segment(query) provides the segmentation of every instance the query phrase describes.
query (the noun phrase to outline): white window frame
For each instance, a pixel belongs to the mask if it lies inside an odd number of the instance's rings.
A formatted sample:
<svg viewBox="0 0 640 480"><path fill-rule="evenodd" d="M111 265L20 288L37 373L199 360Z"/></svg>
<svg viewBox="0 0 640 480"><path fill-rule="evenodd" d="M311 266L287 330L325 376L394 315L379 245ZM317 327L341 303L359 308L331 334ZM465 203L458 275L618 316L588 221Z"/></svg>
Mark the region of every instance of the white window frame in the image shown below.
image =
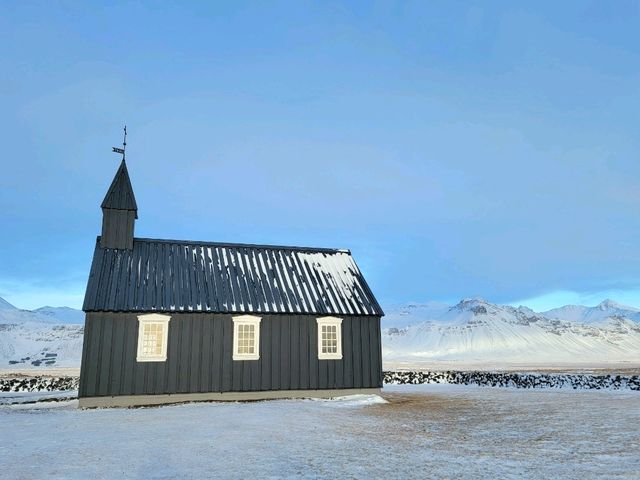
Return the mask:
<svg viewBox="0 0 640 480"><path fill-rule="evenodd" d="M335 317L321 317L317 319L317 332L318 354L318 360L338 360L343 358L342 351L342 319ZM332 326L336 326L336 331L337 351L334 353L322 353L322 325Z"/></svg>
<svg viewBox="0 0 640 480"><path fill-rule="evenodd" d="M232 317L234 327L233 330L233 361L256 360L260 359L260 329L261 317L250 315L241 315ZM240 325L254 325L254 353L249 354L245 353L238 353L238 345L239 329Z"/></svg>
<svg viewBox="0 0 640 480"><path fill-rule="evenodd" d="M138 316L139 325L137 351L137 362L157 362L166 361L167 357L167 348L168 340L169 322L172 316L153 313L151 314L144 314ZM163 336L161 353L152 355L143 353L144 335L144 327L149 324L158 324L162 326L162 332Z"/></svg>

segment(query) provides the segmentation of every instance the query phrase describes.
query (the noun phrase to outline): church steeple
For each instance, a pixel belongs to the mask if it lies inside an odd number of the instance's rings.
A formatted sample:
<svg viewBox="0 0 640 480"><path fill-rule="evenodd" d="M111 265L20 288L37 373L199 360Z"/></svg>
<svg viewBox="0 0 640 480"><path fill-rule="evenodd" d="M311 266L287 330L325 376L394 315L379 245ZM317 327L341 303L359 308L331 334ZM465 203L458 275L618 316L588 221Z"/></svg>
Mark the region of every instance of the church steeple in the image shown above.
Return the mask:
<svg viewBox="0 0 640 480"><path fill-rule="evenodd" d="M137 206L128 172L124 158L113 180L101 205L103 216L101 243L102 248L127 249L133 249L134 226L135 220L137 217Z"/></svg>
<svg viewBox="0 0 640 480"><path fill-rule="evenodd" d="M107 193L101 205L102 209L131 210L137 212L137 206L126 164L124 159L123 159Z"/></svg>

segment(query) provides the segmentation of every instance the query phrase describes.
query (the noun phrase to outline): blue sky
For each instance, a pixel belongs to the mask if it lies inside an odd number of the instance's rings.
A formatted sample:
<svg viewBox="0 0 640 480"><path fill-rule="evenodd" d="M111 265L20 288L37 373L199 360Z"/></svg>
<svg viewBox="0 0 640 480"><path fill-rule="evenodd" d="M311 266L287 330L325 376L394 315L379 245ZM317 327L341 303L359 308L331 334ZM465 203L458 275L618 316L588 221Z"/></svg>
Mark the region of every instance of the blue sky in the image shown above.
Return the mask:
<svg viewBox="0 0 640 480"><path fill-rule="evenodd" d="M163 2L14 2L4 5L0 21L0 133L2 144L0 184L0 295L20 307L31 308L46 304L80 306L101 216L99 205L119 164L110 147L120 143L123 123L129 128L128 164L139 208L136 234L145 237L305 245L350 248L382 304L434 300L453 302L468 295L544 309L567 303L596 304L605 297L640 306L640 5L636 2L294 2L186 2L170 4Z"/></svg>

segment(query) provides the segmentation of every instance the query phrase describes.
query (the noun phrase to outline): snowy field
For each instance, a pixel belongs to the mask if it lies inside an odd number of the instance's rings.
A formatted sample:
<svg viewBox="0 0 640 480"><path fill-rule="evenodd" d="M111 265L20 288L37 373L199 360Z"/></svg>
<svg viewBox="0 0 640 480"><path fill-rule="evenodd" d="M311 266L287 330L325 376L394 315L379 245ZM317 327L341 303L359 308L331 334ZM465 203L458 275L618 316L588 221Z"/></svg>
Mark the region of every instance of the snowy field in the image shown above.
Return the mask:
<svg viewBox="0 0 640 480"><path fill-rule="evenodd" d="M0 409L0 470L3 478L105 479L112 478L401 478L640 478L640 393L621 391L526 390L450 385L410 385L385 387L384 400L375 396L348 397L340 400L299 400L246 403L205 403L138 409L76 410L77 401L12 405L8 403L31 401L43 394L2 394Z"/></svg>

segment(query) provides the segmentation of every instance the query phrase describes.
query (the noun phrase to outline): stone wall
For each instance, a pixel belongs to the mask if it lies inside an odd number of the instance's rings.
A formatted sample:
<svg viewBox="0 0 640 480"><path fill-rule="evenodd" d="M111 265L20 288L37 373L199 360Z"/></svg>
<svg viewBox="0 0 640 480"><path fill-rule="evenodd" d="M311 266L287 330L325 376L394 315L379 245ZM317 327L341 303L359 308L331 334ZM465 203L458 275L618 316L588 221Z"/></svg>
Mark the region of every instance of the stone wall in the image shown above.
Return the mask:
<svg viewBox="0 0 640 480"><path fill-rule="evenodd" d="M465 371L384 371L384 384L451 384L522 388L559 388L582 389L611 389L615 390L624 389L640 391L640 375L613 375L528 373ZM78 377L25 377L23 378L0 378L0 392L70 391L78 389Z"/></svg>
<svg viewBox="0 0 640 480"><path fill-rule="evenodd" d="M452 371L384 371L384 384L452 384L523 388L560 388L583 389L626 389L640 391L640 376L576 374L514 373L510 372Z"/></svg>
<svg viewBox="0 0 640 480"><path fill-rule="evenodd" d="M78 377L45 377L38 376L34 377L12 378L0 378L0 392L25 392L48 391L65 391L78 389Z"/></svg>

